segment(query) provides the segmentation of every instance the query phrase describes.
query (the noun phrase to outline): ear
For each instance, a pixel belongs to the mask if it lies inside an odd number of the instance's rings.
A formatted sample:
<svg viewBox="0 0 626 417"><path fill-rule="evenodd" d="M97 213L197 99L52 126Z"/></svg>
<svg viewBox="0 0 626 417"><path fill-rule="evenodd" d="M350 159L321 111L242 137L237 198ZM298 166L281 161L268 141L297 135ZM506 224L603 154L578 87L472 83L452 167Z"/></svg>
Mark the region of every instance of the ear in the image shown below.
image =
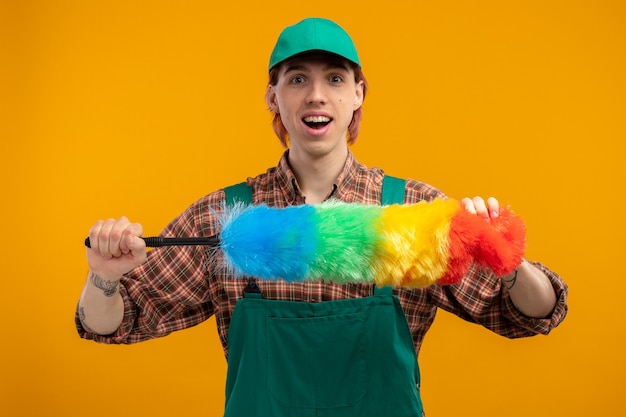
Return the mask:
<svg viewBox="0 0 626 417"><path fill-rule="evenodd" d="M356 84L355 94L354 107L355 112L363 103L364 96L363 91L363 86L364 84L362 80Z"/></svg>
<svg viewBox="0 0 626 417"><path fill-rule="evenodd" d="M266 99L266 103L269 109L273 112L277 114L279 114L279 108L276 95L275 88L270 84L268 84L265 97Z"/></svg>

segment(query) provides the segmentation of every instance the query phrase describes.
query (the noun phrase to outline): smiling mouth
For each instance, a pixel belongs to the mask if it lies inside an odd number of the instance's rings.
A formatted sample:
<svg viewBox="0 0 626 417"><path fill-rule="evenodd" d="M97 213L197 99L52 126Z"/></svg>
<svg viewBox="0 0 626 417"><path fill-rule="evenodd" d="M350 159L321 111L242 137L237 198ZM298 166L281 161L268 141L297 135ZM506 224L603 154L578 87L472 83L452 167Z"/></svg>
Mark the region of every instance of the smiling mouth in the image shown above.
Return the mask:
<svg viewBox="0 0 626 417"><path fill-rule="evenodd" d="M313 129L320 129L324 127L329 124L332 120L332 119L326 116L308 116L303 119L303 122L309 127Z"/></svg>

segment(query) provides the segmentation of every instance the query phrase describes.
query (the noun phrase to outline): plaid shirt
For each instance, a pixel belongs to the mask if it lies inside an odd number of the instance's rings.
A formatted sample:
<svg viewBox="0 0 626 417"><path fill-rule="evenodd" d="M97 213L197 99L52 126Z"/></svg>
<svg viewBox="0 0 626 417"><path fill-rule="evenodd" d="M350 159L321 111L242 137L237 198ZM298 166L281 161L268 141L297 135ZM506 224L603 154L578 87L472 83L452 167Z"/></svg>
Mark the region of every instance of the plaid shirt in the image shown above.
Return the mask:
<svg viewBox="0 0 626 417"><path fill-rule="evenodd" d="M149 252L148 261L123 277L120 287L125 309L123 322L114 334L106 336L95 335L86 331L76 316L76 325L81 337L104 343L134 343L158 337L196 325L215 315L219 334L226 356L228 356L228 330L233 310L247 283L246 279L235 279L228 269L219 250L197 246L156 248ZM446 286L434 285L421 289L399 288L393 290L400 300L411 330L415 347L418 353L424 337L434 320L437 308L442 308L470 322L478 323L499 334L511 338L523 337L548 333L563 320L567 312L567 286L555 273L538 263L533 263L549 276L559 300L551 316L542 319L530 318L522 314L512 303L505 287L491 271L473 266L460 283ZM348 298L369 296L373 294L373 284L335 284L328 282L293 282L257 280L264 298L297 301L317 302ZM220 232L220 214L224 207L224 191L219 190L198 200L164 229L161 235L167 237L190 236L211 236ZM380 204L383 173L380 169L369 169L358 163L351 153L329 196L346 202ZM287 151L277 166L258 176L247 180L247 184L252 188L254 202L280 207L305 203L293 173L287 163ZM410 203L442 197L442 193L429 185L413 180L406 180L405 202Z"/></svg>

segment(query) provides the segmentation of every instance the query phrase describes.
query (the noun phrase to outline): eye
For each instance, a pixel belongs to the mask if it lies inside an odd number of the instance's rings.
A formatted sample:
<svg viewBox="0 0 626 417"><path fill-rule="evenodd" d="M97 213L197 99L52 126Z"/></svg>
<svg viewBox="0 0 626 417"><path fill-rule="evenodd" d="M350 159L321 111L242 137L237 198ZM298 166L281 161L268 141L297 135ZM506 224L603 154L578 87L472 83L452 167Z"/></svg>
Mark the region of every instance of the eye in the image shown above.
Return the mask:
<svg viewBox="0 0 626 417"><path fill-rule="evenodd" d="M294 84L300 84L304 82L304 77L300 76L295 76L291 79L291 83Z"/></svg>
<svg viewBox="0 0 626 417"><path fill-rule="evenodd" d="M330 82L333 83L340 83L344 80L343 79L340 75L332 75L330 78Z"/></svg>

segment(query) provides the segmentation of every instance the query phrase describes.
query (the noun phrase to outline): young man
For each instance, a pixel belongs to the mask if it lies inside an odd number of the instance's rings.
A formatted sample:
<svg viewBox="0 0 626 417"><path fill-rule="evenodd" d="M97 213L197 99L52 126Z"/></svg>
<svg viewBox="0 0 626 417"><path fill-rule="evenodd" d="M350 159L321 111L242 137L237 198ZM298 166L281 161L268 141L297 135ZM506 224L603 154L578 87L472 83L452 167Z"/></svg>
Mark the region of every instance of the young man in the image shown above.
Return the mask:
<svg viewBox="0 0 626 417"><path fill-rule="evenodd" d="M291 282L235 279L227 268L221 253L201 247L165 247L146 252L141 225L124 218L96 222L89 234L91 248L86 251L90 270L77 310L76 324L81 337L105 343L133 343L165 335L197 324L215 315L221 340L229 364L225 416L306 416L310 415L341 416L422 416L417 357L424 336L432 323L439 307L509 338L548 334L566 315L567 287L561 279L543 265L524 260L512 274L500 278L487 269L472 267L460 283L447 286L433 285L425 289L379 288L366 284L337 285L331 282ZM332 198L351 203L381 204L384 173L379 169L370 169L358 163L347 146L357 139L366 86L357 52L348 34L332 21L310 17L282 31L270 59L270 79L266 94L267 105L274 114L274 129L287 149L276 167L247 181L253 203L279 207L300 204L314 204ZM218 215L225 206L225 190L221 189L197 201L164 229L162 236L213 236L221 231ZM414 180L407 180L404 187L404 203L412 203L444 196L438 189ZM477 198L462 200L463 208L487 221L499 215L497 200Z"/></svg>

